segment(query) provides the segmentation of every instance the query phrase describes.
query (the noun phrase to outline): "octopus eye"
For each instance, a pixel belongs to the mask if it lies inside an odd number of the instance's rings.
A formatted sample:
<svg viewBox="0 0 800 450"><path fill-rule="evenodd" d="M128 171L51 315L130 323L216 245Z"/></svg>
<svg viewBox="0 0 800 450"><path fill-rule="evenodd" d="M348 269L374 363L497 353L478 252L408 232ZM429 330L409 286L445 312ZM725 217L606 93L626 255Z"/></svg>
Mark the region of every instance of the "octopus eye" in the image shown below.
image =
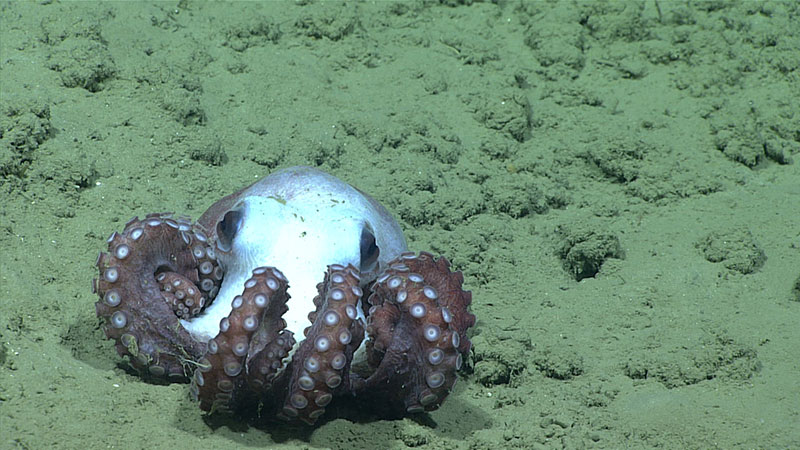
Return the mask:
<svg viewBox="0 0 800 450"><path fill-rule="evenodd" d="M231 210L226 213L221 221L217 223L216 230L218 239L217 240L217 247L224 252L230 251L233 239L241 228L243 220L243 215L241 211L235 210Z"/></svg>
<svg viewBox="0 0 800 450"><path fill-rule="evenodd" d="M369 224L365 224L361 231L360 242L360 261L361 261L359 269L361 273L367 273L372 271L375 267L380 253L380 249L377 245L375 236L370 225Z"/></svg>

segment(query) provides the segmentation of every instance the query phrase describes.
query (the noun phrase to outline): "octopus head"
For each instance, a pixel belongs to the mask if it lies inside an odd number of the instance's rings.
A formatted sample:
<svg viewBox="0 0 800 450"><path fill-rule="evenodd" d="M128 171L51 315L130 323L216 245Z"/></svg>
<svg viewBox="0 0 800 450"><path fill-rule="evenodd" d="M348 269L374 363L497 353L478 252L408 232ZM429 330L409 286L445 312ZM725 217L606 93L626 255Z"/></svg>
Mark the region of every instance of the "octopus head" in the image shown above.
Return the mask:
<svg viewBox="0 0 800 450"><path fill-rule="evenodd" d="M288 312L284 317L289 330L298 336L308 324L308 312L314 311L313 298L317 294L316 283L330 264L352 265L360 269L363 284L373 280L387 262L406 250L406 242L400 227L387 211L369 196L332 176L308 167L298 167L275 173L212 206L199 221L211 232L217 260L224 272L223 282L217 297L202 315L182 324L196 339L205 341L217 334L219 321L230 312L231 301L239 294L255 268L263 266L277 267L290 282Z"/></svg>

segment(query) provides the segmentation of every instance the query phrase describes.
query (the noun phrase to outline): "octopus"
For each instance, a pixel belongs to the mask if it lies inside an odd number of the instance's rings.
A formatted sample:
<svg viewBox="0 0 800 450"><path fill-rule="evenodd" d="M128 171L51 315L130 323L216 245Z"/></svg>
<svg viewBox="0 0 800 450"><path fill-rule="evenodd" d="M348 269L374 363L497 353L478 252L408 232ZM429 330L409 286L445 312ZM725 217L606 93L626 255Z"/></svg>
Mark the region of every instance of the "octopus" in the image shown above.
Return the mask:
<svg viewBox="0 0 800 450"><path fill-rule="evenodd" d="M278 171L214 203L196 222L170 213L149 214L143 219L134 218L107 239L108 251L100 253L96 262L99 275L91 285L99 299L94 306L106 337L144 378L190 383L189 391L202 410L212 414L252 414L314 425L335 398L346 397L395 417L438 409L453 388L463 360L472 347L466 332L476 323L470 311L471 292L462 290L463 274L451 271L448 260L425 252L411 253L399 224L384 207L366 194L335 177L311 167L293 167Z"/></svg>

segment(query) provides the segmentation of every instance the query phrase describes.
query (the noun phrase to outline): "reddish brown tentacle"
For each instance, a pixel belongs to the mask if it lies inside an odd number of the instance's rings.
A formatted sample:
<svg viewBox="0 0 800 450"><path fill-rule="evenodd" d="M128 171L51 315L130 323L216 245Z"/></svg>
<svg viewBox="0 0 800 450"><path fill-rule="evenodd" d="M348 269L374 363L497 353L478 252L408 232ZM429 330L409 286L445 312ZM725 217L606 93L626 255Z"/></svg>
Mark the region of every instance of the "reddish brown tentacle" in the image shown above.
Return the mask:
<svg viewBox="0 0 800 450"><path fill-rule="evenodd" d="M275 268L259 267L253 271L253 275L245 284L243 293L232 300L232 312L220 321L220 333L215 337L208 341L207 351L201 360L192 380L191 392L195 398L199 400L201 409L212 412L234 410L258 401L248 380L248 354L257 355L266 348L270 348L271 338L278 338L286 324L281 317L287 309L286 303L288 299L286 278ZM261 383L268 384L276 373L267 371ZM273 360L280 361L286 354L274 356ZM260 337L254 341L255 335ZM254 344L258 348L250 348Z"/></svg>
<svg viewBox="0 0 800 450"><path fill-rule="evenodd" d="M311 425L324 414L325 408L337 394L349 390L349 373L354 351L361 345L364 332L363 323L357 317L357 303L363 294L359 286L360 276L357 269L351 265L344 267L337 264L328 267L324 282L318 285L319 295L313 300L318 309L309 317L313 320L312 326L306 330L307 337L301 344L293 357L291 381L280 417L287 419L296 419Z"/></svg>
<svg viewBox="0 0 800 450"><path fill-rule="evenodd" d="M131 364L140 371L148 371L151 375L182 379L193 370L195 361L202 355L205 346L193 339L180 324L162 290L165 280L180 280L183 291L196 291L200 297L194 296L197 302L207 303L217 292L222 273L214 260L213 250L208 246L206 235L184 218L173 218L171 214L150 214L143 220L135 218L127 223L122 233L113 233L108 240L108 253L100 253L96 264L100 275L92 284L100 299L96 304L96 314L105 321L104 330L107 337L115 340L118 353L122 356L129 356ZM204 273L199 273L199 267L203 267Z"/></svg>
<svg viewBox="0 0 800 450"><path fill-rule="evenodd" d="M397 413L435 410L444 400L458 379L456 373L462 363L462 351L469 351L470 344L466 337L467 329L474 324L474 316L467 310L471 299L469 293L461 290L462 274L450 272L448 262L443 258L436 260L428 252L417 255L406 253L389 263L388 268L372 286L369 302L372 306L369 312L367 331L371 339L368 343L369 360L376 370L359 386L357 394L367 395L370 399L380 398L385 400L384 407Z"/></svg>

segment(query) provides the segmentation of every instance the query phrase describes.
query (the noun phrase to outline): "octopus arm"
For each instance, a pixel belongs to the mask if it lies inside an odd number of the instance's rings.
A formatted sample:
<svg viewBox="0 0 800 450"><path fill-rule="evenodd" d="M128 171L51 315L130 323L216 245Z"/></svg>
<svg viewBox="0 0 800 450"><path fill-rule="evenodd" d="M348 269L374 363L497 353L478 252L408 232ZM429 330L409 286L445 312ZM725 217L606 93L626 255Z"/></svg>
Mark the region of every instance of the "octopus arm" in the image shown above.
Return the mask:
<svg viewBox="0 0 800 450"><path fill-rule="evenodd" d="M121 233L113 233L108 240L108 253L100 253L96 264L100 278L93 280L93 288L100 298L95 304L97 314L104 322L103 328L107 337L114 340L117 351L121 356L129 356L131 363L136 369L156 377L168 377L172 379L186 379L204 350L204 345L194 340L179 323L178 316L190 317L200 312L207 301L214 296L222 276L221 271L215 262L205 234L186 220L173 218L171 214L150 214L143 220L135 218L128 222Z"/></svg>
<svg viewBox="0 0 800 450"><path fill-rule="evenodd" d="M358 393L368 391L370 398L382 398L385 411L396 415L434 410L442 403L454 386L465 353L471 348L466 335L468 328L475 324L475 318L468 310L472 294L461 290L462 275L449 271L449 264L445 258L436 259L428 253L412 254L406 253L390 263L388 269L372 284L367 331L371 339L368 344L368 360L375 369L373 373L356 387Z"/></svg>
<svg viewBox="0 0 800 450"><path fill-rule="evenodd" d="M360 345L363 339L364 327L357 313L357 304L363 293L360 287L360 276L358 270L353 266L330 265L327 270L324 281L317 286L319 293L314 300L316 310L308 315L312 325L305 330L306 337L293 357L291 383L287 392L282 410L278 417L288 420L300 420L308 424L312 424L325 413L325 408L335 396L349 391L350 385L349 374L354 352Z"/></svg>
<svg viewBox="0 0 800 450"><path fill-rule="evenodd" d="M281 317L287 310L287 280L279 270L269 267L260 267L253 270L252 277L245 282L243 293L233 298L231 313L220 321L220 330L217 336L208 341L207 350L194 373L190 390L194 398L199 400L201 409L212 412L222 411L226 412L243 410L258 405L260 394L270 390L283 365L282 361L294 344L292 334L285 329L286 323Z"/></svg>

